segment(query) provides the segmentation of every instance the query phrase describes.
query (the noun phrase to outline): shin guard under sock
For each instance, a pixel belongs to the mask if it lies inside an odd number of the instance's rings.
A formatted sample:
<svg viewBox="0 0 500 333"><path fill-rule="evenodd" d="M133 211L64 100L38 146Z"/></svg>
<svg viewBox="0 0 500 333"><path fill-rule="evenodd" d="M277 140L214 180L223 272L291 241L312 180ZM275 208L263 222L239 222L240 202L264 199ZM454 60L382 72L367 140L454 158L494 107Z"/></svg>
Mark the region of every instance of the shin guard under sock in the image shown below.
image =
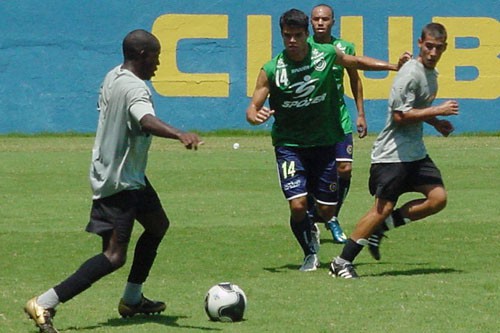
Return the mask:
<svg viewBox="0 0 500 333"><path fill-rule="evenodd" d="M350 238L349 238L344 246L344 247L340 256L343 259L350 262L353 262L354 260L361 251L363 248L363 246L354 241Z"/></svg>
<svg viewBox="0 0 500 333"><path fill-rule="evenodd" d="M54 289L58 297L61 302L66 302L87 289L95 282L114 271L115 269L107 257L102 253L91 258L81 265L79 269L65 280L58 285L54 287Z"/></svg>
<svg viewBox="0 0 500 333"><path fill-rule="evenodd" d="M129 276L127 281L131 283L138 284L142 284L147 278L157 254L157 250L161 241L163 237L158 237L146 232L144 232L140 237L137 243L135 248L133 261Z"/></svg>
<svg viewBox="0 0 500 333"><path fill-rule="evenodd" d="M316 253L314 249L311 244L311 223L310 219L307 215L301 222L294 222L290 217L290 226L295 237L303 250L305 256Z"/></svg>
<svg viewBox="0 0 500 333"><path fill-rule="evenodd" d="M339 216L342 205L346 198L349 191L350 186L351 182L351 178L350 177L346 179L339 176L338 181L338 196L337 211L336 215Z"/></svg>

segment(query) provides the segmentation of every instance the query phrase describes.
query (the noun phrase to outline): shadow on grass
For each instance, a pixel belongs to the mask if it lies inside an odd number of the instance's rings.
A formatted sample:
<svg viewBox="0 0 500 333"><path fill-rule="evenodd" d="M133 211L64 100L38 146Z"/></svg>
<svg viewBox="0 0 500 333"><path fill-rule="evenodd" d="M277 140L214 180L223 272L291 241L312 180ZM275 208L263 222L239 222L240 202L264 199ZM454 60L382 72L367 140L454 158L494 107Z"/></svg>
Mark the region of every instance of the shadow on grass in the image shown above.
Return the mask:
<svg viewBox="0 0 500 333"><path fill-rule="evenodd" d="M412 276L417 275L440 274L446 274L463 273L463 270L458 270L451 268L415 268L417 269L398 270L383 272L375 274L367 274L363 276L374 276L372 277L381 276Z"/></svg>
<svg viewBox="0 0 500 333"><path fill-rule="evenodd" d="M285 271L292 270L298 270L300 266L301 265L295 264L288 264L286 265L285 265L277 267L264 267L263 269L271 273L281 273Z"/></svg>
<svg viewBox="0 0 500 333"><path fill-rule="evenodd" d="M302 263L300 262L295 263L297 264L288 264L277 267L264 267L263 270L264 270L271 273L282 273L286 271L299 271L299 269ZM330 261L323 261L325 262L320 262L320 267L319 265L318 270L323 270L328 271L330 265Z"/></svg>
<svg viewBox="0 0 500 333"><path fill-rule="evenodd" d="M179 319L189 318L186 316L175 316L159 315L149 316L145 315L143 316L135 316L131 318L111 318L104 322L98 323L94 325L82 327L69 327L59 331L71 331L76 330L80 331L87 330L98 330L104 327L114 327L135 326L139 326L143 324L155 323L161 325L183 329L205 331L222 331L218 328L213 328L200 326L182 325L178 323Z"/></svg>
<svg viewBox="0 0 500 333"><path fill-rule="evenodd" d="M395 270L389 271L373 274L362 274L362 276L370 277L383 276L412 276L417 275L440 274L448 274L463 273L463 271L451 268L436 268L423 267L419 268L413 268L405 270ZM300 268L300 264L287 264L282 266L276 267L264 267L263 269L271 273L282 273L286 271L296 271ZM361 263L354 265L357 267L372 265L392 265L395 263L382 263L379 262L375 263ZM328 271L330 265L330 261L326 262L321 262L317 270L323 270ZM428 263L415 263L413 264L405 263L405 265L418 266L426 266L431 265Z"/></svg>

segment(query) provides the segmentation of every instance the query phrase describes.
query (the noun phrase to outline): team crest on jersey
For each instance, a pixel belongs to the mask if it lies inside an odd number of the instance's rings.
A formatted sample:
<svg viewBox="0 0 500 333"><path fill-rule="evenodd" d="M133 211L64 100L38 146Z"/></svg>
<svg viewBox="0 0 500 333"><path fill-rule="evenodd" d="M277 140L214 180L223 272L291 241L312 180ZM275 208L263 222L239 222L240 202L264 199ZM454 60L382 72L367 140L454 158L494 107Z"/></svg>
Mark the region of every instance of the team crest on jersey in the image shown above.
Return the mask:
<svg viewBox="0 0 500 333"><path fill-rule="evenodd" d="M317 71L321 71L325 70L326 66L326 62L324 56L324 52L320 52L316 49L313 49L312 52L311 58L313 65L314 69Z"/></svg>
<svg viewBox="0 0 500 333"><path fill-rule="evenodd" d="M329 187L330 191L335 192L337 191L337 182L334 182L330 184Z"/></svg>
<svg viewBox="0 0 500 333"><path fill-rule="evenodd" d="M347 52L345 52L347 48L347 47L342 45L342 44L338 42L338 43L333 44L341 51L341 52L345 54Z"/></svg>
<svg viewBox="0 0 500 333"><path fill-rule="evenodd" d="M353 145L348 145L346 151L347 149L347 153L352 156L353 152Z"/></svg>
<svg viewBox="0 0 500 333"><path fill-rule="evenodd" d="M283 59L278 59L276 67L277 67L277 69L287 68L286 67L286 65Z"/></svg>

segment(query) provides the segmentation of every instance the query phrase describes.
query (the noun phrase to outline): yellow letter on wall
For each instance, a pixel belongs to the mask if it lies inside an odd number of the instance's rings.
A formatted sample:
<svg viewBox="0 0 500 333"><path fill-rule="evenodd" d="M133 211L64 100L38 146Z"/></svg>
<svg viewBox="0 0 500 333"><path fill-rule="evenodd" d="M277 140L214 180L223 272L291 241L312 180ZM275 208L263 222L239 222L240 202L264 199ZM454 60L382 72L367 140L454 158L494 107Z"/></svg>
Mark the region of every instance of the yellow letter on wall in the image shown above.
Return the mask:
<svg viewBox="0 0 500 333"><path fill-rule="evenodd" d="M256 82L259 71L264 64L272 58L272 41L271 16L259 15L249 15L247 19L247 96L251 96L255 87Z"/></svg>
<svg viewBox="0 0 500 333"><path fill-rule="evenodd" d="M412 26L413 22L413 17L389 17L388 22L388 53L389 59L382 59L393 63L397 63L400 55L405 51L412 52L413 36ZM359 16L345 16L341 18L341 37L346 40L355 44L357 55L364 55L363 48L364 43L363 36L363 18ZM363 82L364 99L387 99L389 95L395 72L391 72L384 78L379 79L367 78L363 72L359 72ZM344 86L349 86L348 74L344 76ZM351 98L353 98L350 89L345 88L345 93Z"/></svg>
<svg viewBox="0 0 500 333"><path fill-rule="evenodd" d="M443 24L446 27L448 35L448 47L437 66L440 73L439 79L440 83L438 95L441 98L463 98L486 99L495 99L500 97L500 60L498 57L500 50L500 25L499 21L492 18L482 17L434 17L433 21ZM475 80L469 81L457 81L455 75L456 66L469 66L477 68L479 75ZM456 49L456 37L476 37L479 41L479 47L470 49Z"/></svg>
<svg viewBox="0 0 500 333"><path fill-rule="evenodd" d="M162 49L160 56L160 65L152 82L155 89L160 95L169 96L194 96L225 97L229 96L229 73L188 73L180 72L177 65L177 43L183 39L197 39L208 38L215 39L228 38L228 17L225 15L197 15L175 14L168 14L158 17L155 21L152 28L152 32L160 41Z"/></svg>

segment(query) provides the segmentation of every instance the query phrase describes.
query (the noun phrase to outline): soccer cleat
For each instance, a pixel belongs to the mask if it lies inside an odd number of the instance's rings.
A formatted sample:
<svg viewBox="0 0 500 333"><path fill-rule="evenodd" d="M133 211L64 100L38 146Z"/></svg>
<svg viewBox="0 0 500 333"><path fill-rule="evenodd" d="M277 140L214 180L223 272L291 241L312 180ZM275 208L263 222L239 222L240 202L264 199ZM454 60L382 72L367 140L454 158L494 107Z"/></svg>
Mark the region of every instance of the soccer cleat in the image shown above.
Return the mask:
<svg viewBox="0 0 500 333"><path fill-rule="evenodd" d="M354 268L353 264L349 262L345 262L344 264L337 264L335 260L336 259L333 259L330 265L329 271L329 275L346 279L355 279L359 278L359 277Z"/></svg>
<svg viewBox="0 0 500 333"><path fill-rule="evenodd" d="M304 272L313 271L317 269L318 266L319 268L320 262L319 264L318 256L315 254L308 254L304 259L304 261L302 265L299 270Z"/></svg>
<svg viewBox="0 0 500 333"><path fill-rule="evenodd" d="M377 261L381 259L380 250L379 248L382 241L383 237L387 237L382 230L373 233L368 239L368 248L371 255Z"/></svg>
<svg viewBox="0 0 500 333"><path fill-rule="evenodd" d="M52 308L46 309L37 304L37 297L34 297L27 302L24 308L25 313L27 314L29 318L33 320L38 328L40 333L58 333L57 329L54 328L52 322L53 317L55 316L56 310Z"/></svg>
<svg viewBox="0 0 500 333"><path fill-rule="evenodd" d="M138 304L134 305L128 305L121 299L119 303L118 310L119 314L124 318L133 316L136 314L145 314L149 315L150 314L159 313L163 312L166 308L166 303L159 301L155 301L148 299L141 294L141 300Z"/></svg>
<svg viewBox="0 0 500 333"><path fill-rule="evenodd" d="M345 234L340 226L338 220L335 218L331 218L333 219L328 222L327 223L327 227L331 232L333 238L333 242L341 244L346 243L347 239L346 235Z"/></svg>
<svg viewBox="0 0 500 333"><path fill-rule="evenodd" d="M311 244L314 249L315 253L319 253L320 247L320 230L315 223L312 224L311 233Z"/></svg>

